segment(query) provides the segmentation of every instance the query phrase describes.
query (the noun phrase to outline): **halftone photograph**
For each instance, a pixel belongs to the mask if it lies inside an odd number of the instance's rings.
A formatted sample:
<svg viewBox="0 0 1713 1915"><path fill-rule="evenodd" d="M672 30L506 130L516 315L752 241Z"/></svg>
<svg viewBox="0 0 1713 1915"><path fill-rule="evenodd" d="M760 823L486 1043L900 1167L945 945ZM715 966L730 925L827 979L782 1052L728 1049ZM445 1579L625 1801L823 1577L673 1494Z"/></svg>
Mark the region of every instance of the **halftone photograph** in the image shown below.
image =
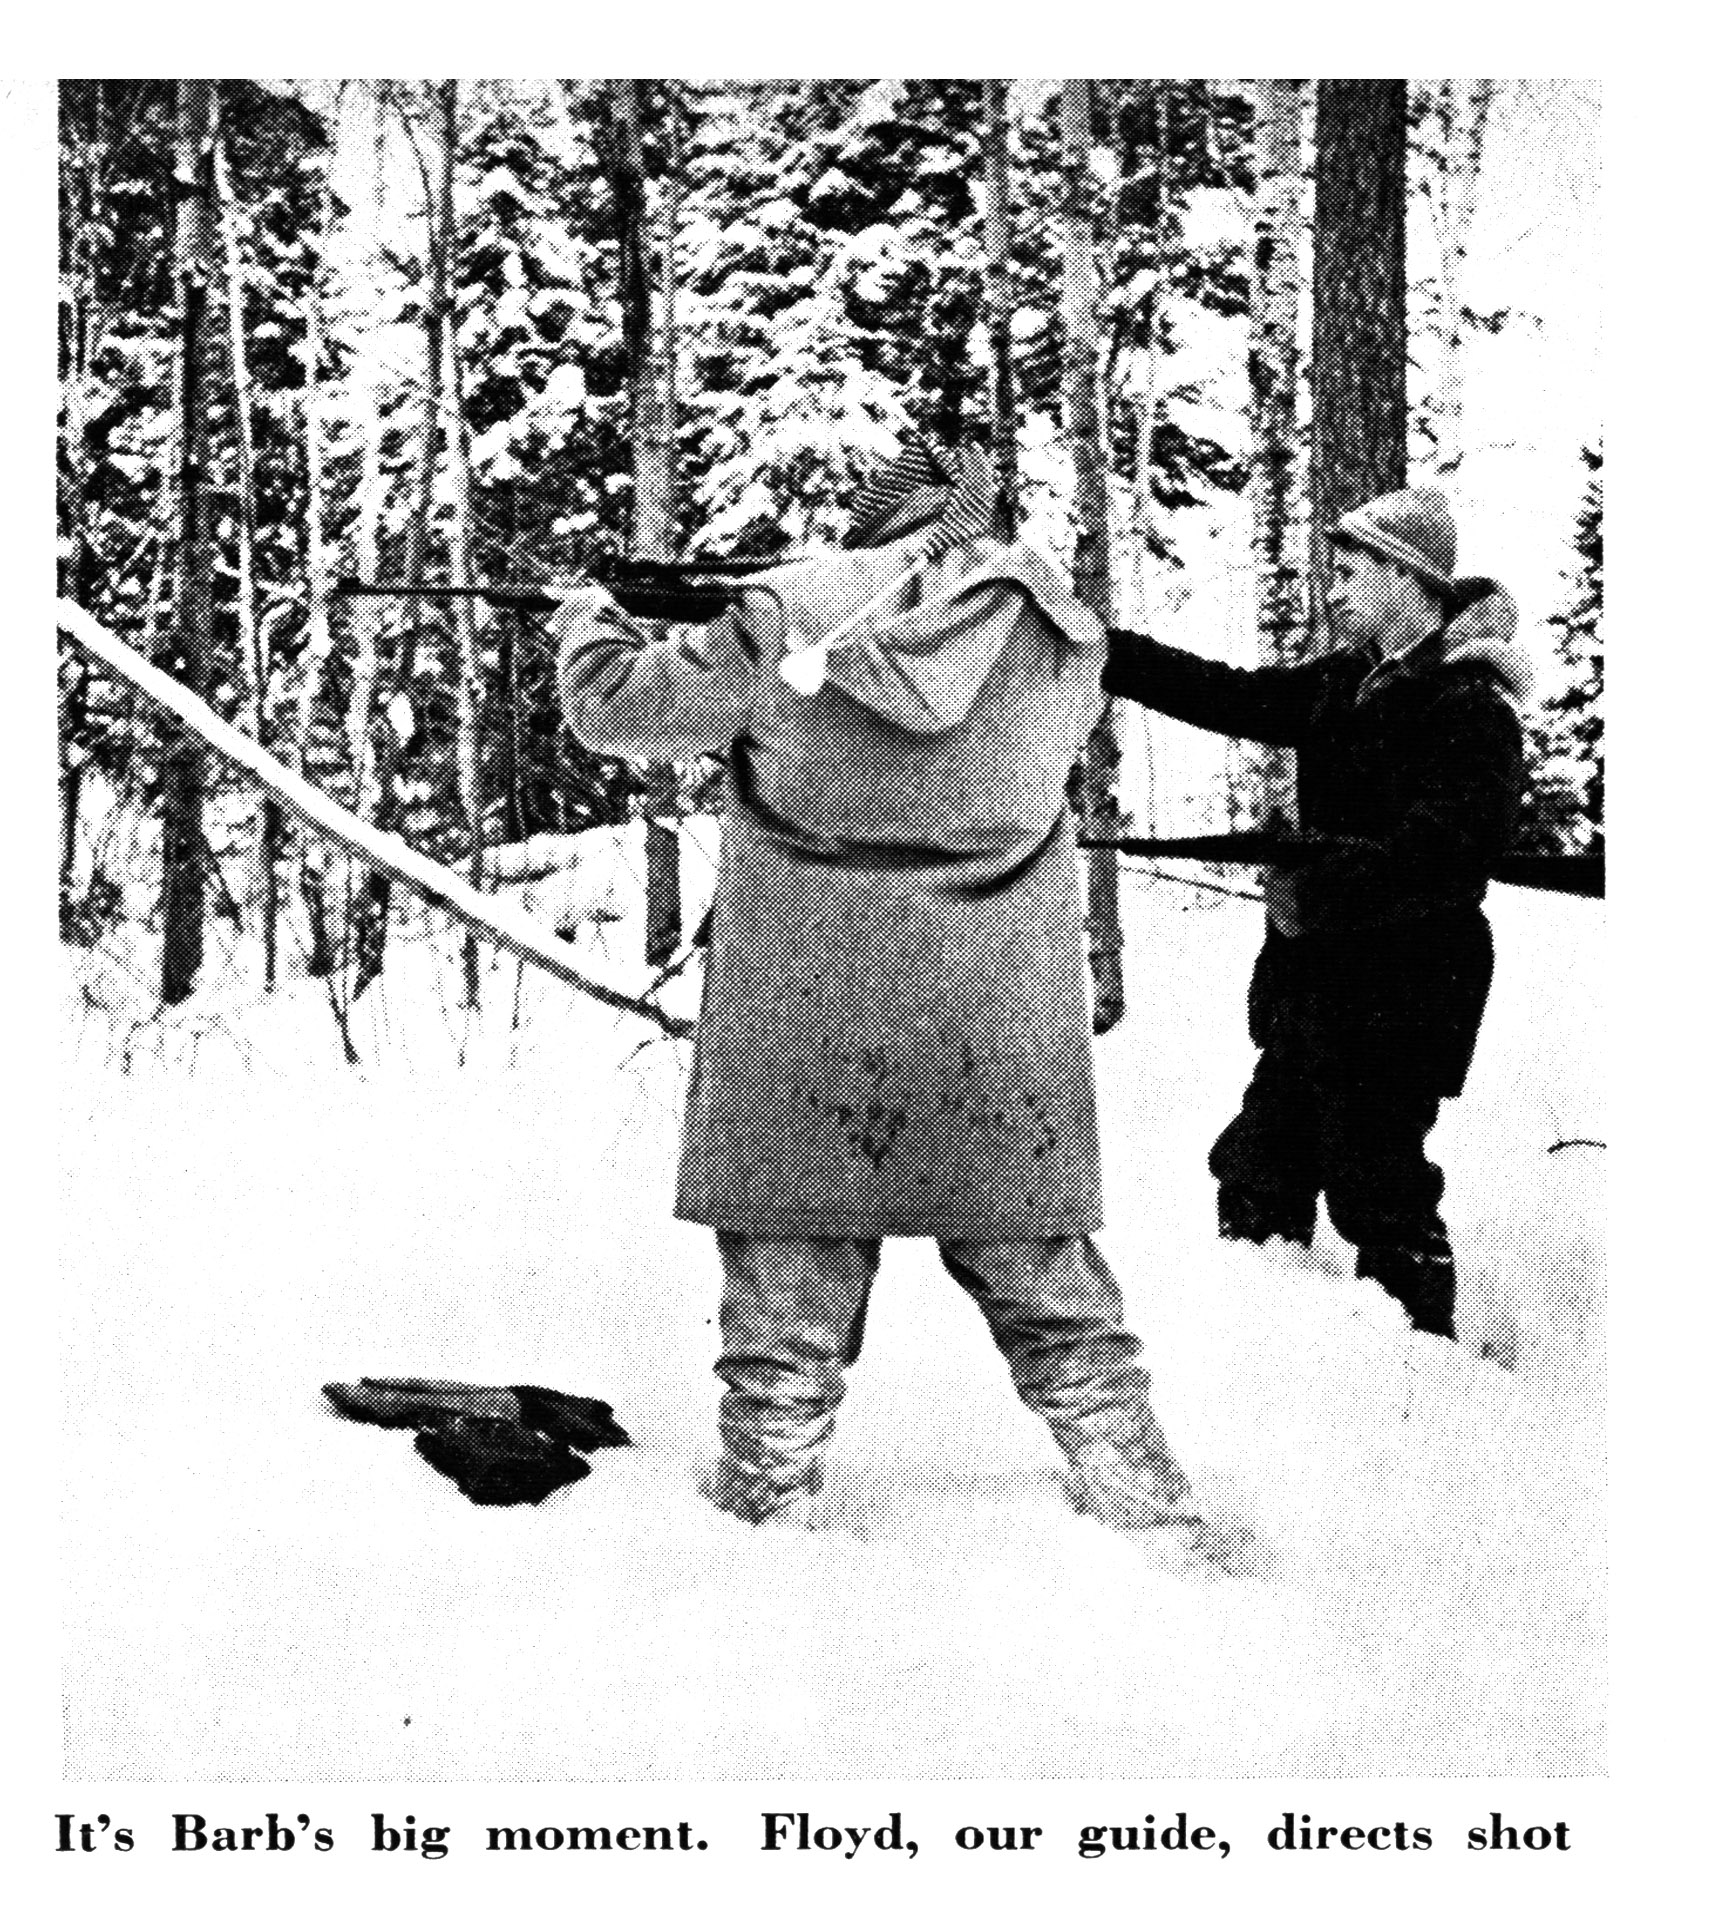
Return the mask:
<svg viewBox="0 0 1713 1915"><path fill-rule="evenodd" d="M1601 101L1594 82L1550 79L675 80L67 80L59 86L58 963L63 1779L67 1785L1599 1777L1607 1767Z"/></svg>

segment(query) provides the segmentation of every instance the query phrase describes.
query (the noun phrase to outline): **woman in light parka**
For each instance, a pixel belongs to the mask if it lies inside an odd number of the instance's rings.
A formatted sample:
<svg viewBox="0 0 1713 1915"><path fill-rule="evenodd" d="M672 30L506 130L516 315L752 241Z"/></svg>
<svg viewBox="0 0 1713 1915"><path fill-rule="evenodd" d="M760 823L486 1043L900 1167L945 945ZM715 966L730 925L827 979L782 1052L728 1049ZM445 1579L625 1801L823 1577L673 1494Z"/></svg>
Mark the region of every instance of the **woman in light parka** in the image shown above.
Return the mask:
<svg viewBox="0 0 1713 1915"><path fill-rule="evenodd" d="M1101 711L1105 630L1029 547L968 535L967 493L918 453L907 453L874 487L847 548L811 552L749 579L737 607L712 623L653 638L602 592L583 592L558 614L563 713L588 748L642 760L725 759L725 812L703 1007L688 1094L675 1214L716 1230L723 1266L721 1460L710 1489L717 1504L753 1521L775 1518L815 1493L885 1236L933 1236L948 1270L981 1309L1026 1404L1044 1418L1067 1459L1077 1505L1114 1523L1204 1532L1188 1483L1153 1415L1138 1342L1124 1326L1120 1293L1092 1238L1103 1221L1078 855L1066 781Z"/></svg>

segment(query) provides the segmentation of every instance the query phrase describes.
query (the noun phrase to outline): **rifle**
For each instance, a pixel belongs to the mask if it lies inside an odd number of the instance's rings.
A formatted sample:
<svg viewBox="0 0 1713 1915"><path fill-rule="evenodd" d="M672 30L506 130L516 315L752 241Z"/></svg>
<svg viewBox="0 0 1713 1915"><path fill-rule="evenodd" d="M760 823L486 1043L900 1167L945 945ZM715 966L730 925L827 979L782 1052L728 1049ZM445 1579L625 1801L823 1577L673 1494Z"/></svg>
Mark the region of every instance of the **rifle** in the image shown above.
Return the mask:
<svg viewBox="0 0 1713 1915"><path fill-rule="evenodd" d="M641 619L698 624L710 622L738 603L746 577L773 568L777 560L705 559L678 561L612 557L590 568L591 581L604 587L624 610ZM411 587L367 582L347 577L336 580L331 597L415 597L437 603L472 598L497 608L533 614L551 613L563 600L543 590L481 585Z"/></svg>
<svg viewBox="0 0 1713 1915"><path fill-rule="evenodd" d="M774 561L730 559L670 560L612 558L593 568L592 575L626 611L639 618L680 623L708 623L739 601L745 577L771 568ZM1360 841L1327 836L1308 842L1269 829L1175 838L1129 836L1079 839L1084 849L1111 849L1135 856L1290 869L1308 864L1324 849ZM1604 857L1590 854L1513 854L1502 857L1491 874L1497 882L1518 887L1591 898L1605 898ZM435 602L473 597L498 608L530 613L552 612L562 599L542 591L483 586L388 586L341 577L332 588L334 597L418 597Z"/></svg>
<svg viewBox="0 0 1713 1915"><path fill-rule="evenodd" d="M1111 849L1142 857L1191 859L1210 863L1293 869L1309 864L1324 849L1357 844L1361 840L1333 836L1307 841L1263 829L1178 838L1146 837L1081 838L1083 848ZM1496 881L1514 886L1592 898L1605 898L1604 855L1584 854L1549 855L1515 854L1502 857L1491 874Z"/></svg>

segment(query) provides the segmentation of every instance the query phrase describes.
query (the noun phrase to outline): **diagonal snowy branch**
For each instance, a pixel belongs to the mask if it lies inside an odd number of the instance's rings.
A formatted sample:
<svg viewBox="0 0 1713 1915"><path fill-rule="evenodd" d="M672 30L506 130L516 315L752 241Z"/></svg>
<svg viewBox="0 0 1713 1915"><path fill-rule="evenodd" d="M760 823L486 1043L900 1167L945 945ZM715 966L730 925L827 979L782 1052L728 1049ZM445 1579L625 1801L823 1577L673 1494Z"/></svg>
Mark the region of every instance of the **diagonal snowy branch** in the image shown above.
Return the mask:
<svg viewBox="0 0 1713 1915"><path fill-rule="evenodd" d="M480 892L447 868L345 809L212 711L210 707L67 599L57 602L57 626L222 755L257 779L303 822L407 885L469 928L603 1003L648 1019L674 1038L690 1035L694 1026L650 1003L591 980L565 959L561 942L520 908Z"/></svg>

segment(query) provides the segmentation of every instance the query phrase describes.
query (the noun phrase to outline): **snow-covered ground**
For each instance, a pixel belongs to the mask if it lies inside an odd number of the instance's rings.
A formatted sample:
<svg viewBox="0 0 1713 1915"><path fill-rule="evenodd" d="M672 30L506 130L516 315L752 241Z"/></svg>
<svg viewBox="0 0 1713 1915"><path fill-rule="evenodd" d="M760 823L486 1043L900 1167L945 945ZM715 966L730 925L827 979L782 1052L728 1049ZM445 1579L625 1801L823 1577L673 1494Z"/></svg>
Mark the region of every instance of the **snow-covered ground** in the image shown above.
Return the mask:
<svg viewBox="0 0 1713 1915"><path fill-rule="evenodd" d="M669 1218L683 1049L539 976L496 968L481 1030L465 1037L449 958L417 950L365 1011L366 1072L340 1066L325 1002L306 984L202 1025L194 1072L141 1053L123 1076L79 999L63 1099L66 1760L70 1780L1577 1775L1602 1768L1604 1703L1603 1151L1601 1107L1601 907L1500 892L1500 977L1471 1088L1436 1132L1473 1328L1518 1351L1514 1370L1414 1334L1325 1229L1312 1259L1217 1242L1202 1155L1246 1078L1241 995L1259 927L1254 906L1135 878L1129 892L1131 1016L1099 1046L1110 1222L1102 1240L1148 1348L1163 1419L1214 1502L1244 1514L1274 1551L1266 1577L1207 1586L1180 1580L1064 1504L1046 1435L1016 1403L977 1317L922 1244L889 1245L818 1531L749 1531L695 1494L713 1439L716 1267L708 1237ZM476 1509L413 1455L408 1436L337 1421L318 1395L325 1379L404 1373L543 1383L611 1398L637 1442L537 1509Z"/></svg>

